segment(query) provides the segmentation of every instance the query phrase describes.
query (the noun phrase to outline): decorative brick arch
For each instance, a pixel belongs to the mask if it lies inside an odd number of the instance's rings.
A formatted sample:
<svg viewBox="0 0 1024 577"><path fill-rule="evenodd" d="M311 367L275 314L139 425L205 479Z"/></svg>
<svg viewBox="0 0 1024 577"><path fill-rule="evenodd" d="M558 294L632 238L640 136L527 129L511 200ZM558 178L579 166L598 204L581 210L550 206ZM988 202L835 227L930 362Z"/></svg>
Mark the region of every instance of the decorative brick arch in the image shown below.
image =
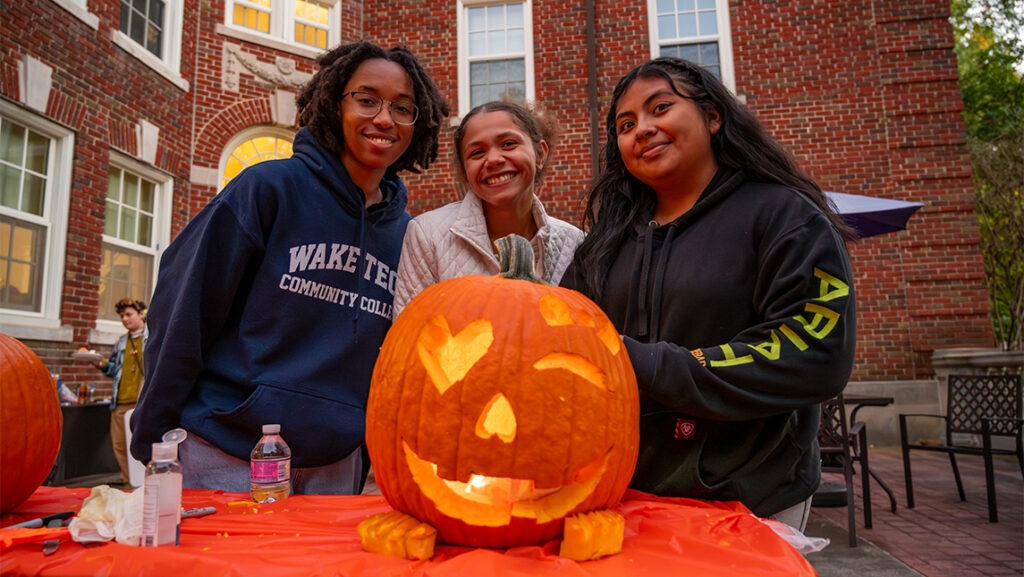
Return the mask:
<svg viewBox="0 0 1024 577"><path fill-rule="evenodd" d="M222 152L227 143L241 131L257 125L277 125L274 114L271 97L266 96L236 102L218 113L198 130L193 165L216 169L219 165Z"/></svg>

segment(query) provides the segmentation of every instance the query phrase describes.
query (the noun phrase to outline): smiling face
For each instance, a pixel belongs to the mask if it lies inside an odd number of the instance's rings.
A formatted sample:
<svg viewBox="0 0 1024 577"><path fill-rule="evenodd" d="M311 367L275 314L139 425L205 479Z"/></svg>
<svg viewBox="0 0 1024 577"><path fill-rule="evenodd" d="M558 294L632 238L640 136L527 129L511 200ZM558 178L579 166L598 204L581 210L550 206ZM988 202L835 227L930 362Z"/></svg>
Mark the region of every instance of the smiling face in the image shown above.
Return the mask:
<svg viewBox="0 0 1024 577"><path fill-rule="evenodd" d="M510 113L503 111L480 112L467 121L459 153L469 186L485 204L505 209L527 209L531 206L535 183L548 155L548 146L543 140L535 144Z"/></svg>
<svg viewBox="0 0 1024 577"><path fill-rule="evenodd" d="M597 306L575 291L515 280L471 275L433 285L414 299L389 331L375 368L367 413L367 443L378 483L392 506L436 527L445 543L490 547L505 547L543 542L561 534L564 516L617 504L633 473L638 443L638 394L632 369L618 333Z"/></svg>
<svg viewBox="0 0 1024 577"><path fill-rule="evenodd" d="M366 192L364 182L369 182L375 187L389 166L399 159L411 143L414 132L414 125L402 125L395 122L390 113L388 104L384 103L379 113L372 117L360 116L353 101L354 96L349 95L342 99L338 104L343 126L344 148L341 159L354 181ZM415 102L412 81L400 64L382 59L370 59L360 65L344 87L342 94L359 91L376 95L388 101L401 100Z"/></svg>
<svg viewBox="0 0 1024 577"><path fill-rule="evenodd" d="M626 169L635 177L655 190L659 197L688 193L695 185L700 186L710 181L718 168L711 147L711 136L721 128L719 114L713 109L705 112L692 99L680 97L667 80L659 76L638 77L617 102L615 121L618 148Z"/></svg>

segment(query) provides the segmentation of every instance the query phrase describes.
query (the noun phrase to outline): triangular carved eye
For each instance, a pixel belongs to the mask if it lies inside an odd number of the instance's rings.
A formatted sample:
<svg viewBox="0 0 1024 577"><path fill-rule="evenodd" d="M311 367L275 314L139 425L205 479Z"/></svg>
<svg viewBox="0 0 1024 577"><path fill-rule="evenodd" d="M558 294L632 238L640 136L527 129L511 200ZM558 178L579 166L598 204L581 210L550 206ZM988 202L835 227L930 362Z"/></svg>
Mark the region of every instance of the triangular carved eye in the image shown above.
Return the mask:
<svg viewBox="0 0 1024 577"><path fill-rule="evenodd" d="M509 443L515 440L517 428L514 412L508 399L502 394L498 392L488 403L483 410L476 424L475 432L478 437L485 439L497 435L502 442Z"/></svg>
<svg viewBox="0 0 1024 577"><path fill-rule="evenodd" d="M476 363L486 354L494 340L492 325L487 319L479 319L466 326L457 335L452 335L446 320L443 316L439 315L430 320L423 329L417 343L417 349L421 362L438 391L442 394L465 376Z"/></svg>
<svg viewBox="0 0 1024 577"><path fill-rule="evenodd" d="M555 295L547 294L540 298L539 309L545 321L548 326L563 326L575 324L595 328L599 338L613 355L617 355L621 349L622 343L621 338L613 325L606 320L602 319L598 328L599 321L582 309L572 311L567 303ZM574 312L576 317L574 322Z"/></svg>

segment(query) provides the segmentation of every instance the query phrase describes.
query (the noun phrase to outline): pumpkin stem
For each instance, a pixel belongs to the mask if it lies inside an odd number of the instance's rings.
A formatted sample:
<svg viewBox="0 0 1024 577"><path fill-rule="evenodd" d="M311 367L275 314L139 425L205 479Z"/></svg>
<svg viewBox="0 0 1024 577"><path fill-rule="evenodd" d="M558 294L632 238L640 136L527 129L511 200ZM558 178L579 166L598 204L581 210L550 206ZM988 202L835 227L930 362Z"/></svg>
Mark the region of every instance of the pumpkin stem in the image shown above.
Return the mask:
<svg viewBox="0 0 1024 577"><path fill-rule="evenodd" d="M534 257L531 245L524 237L515 234L511 234L494 241L498 251L501 271L498 276L508 279L524 280L540 284L547 284L541 279L536 277L534 273Z"/></svg>

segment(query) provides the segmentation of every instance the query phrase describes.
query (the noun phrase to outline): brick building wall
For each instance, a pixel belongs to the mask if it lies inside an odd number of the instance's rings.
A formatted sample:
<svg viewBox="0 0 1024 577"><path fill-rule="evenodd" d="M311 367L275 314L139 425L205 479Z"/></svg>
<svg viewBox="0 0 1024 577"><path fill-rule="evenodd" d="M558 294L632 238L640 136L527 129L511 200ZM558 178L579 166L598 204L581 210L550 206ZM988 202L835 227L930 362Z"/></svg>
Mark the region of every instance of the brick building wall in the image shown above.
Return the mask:
<svg viewBox="0 0 1024 577"><path fill-rule="evenodd" d="M857 292L859 336L853 380L912 380L932 377L930 355L936 347L993 346L977 227L952 34L946 0L874 1L870 2L803 0L784 2L742 0L729 2L737 94L826 190L926 203L904 232L862 240L850 246ZM533 0L536 99L558 115L565 133L541 196L551 214L578 223L591 172L584 2ZM364 36L384 44L405 43L422 59L457 109L455 6L410 1L364 2ZM621 76L650 57L646 1L595 1L597 72L602 144L605 118L613 87ZM413 212L433 208L453 199L450 170L442 167L408 180ZM402 21L424 22L415 34L402 29Z"/></svg>
<svg viewBox="0 0 1024 577"><path fill-rule="evenodd" d="M187 197L190 153L190 93L160 75L112 42L112 31L118 28L119 2L91 0L80 18L54 1L2 3L0 47L0 94L6 102L74 132L67 234L59 314L61 326L56 336L17 335L39 354L51 372L61 374L67 382L106 382L102 374L85 364L72 362L68 356L76 347L96 340L94 329L99 305L98 297L108 173L112 154L120 154L170 175L176 198ZM180 76L191 84L196 36L187 26L182 36ZM140 123L151 123L159 132L154 156L149 160L140 140ZM26 87L49 69L50 85L34 89L34 96L24 93ZM185 0L185 12L192 11L199 0ZM31 106L31 97L45 98L45 106Z"/></svg>
<svg viewBox="0 0 1024 577"><path fill-rule="evenodd" d="M737 93L826 189L923 202L908 231L864 240L851 247L858 292L860 336L854 379L899 381L931 377L929 356L935 347L992 345L970 175L946 0L792 1L735 0L729 6ZM111 149L139 159L138 124L145 120L160 128L158 151L151 165L173 176L171 231L173 236L218 192L221 156L235 137L251 127L288 126L294 121L294 96L316 67L310 53L252 41L224 29L225 0L185 0L180 73L189 88L181 90L109 41L118 24L118 0L87 0L95 27L68 13L57 0L3 3L0 51L0 96L25 108L19 89L20 69L28 56L53 69L52 88L44 110L34 112L75 131L71 203L60 315L65 335L58 339L25 339L52 369L71 382L104 382L91 368L72 364L66 355L79 343L109 351L109 343L94 340L107 171ZM533 0L536 98L560 120L563 133L541 195L551 214L578 223L592 168L585 1ZM456 2L339 0L342 43L365 37L386 46L405 43L418 55L456 111L458 102ZM600 136L614 84L625 72L650 57L646 0L594 0L597 95ZM451 174L450 126L444 128L439 160L426 174L404 176L410 190L410 211L416 214L458 199Z"/></svg>
<svg viewBox="0 0 1024 577"><path fill-rule="evenodd" d="M199 43L197 51L197 77L192 114L194 128L191 135L193 147L191 190L181 214L176 231L213 198L221 186L220 164L222 155L232 138L248 128L260 126L292 127L295 122L294 100L300 89L316 70L315 62L306 55L251 42L224 33L223 18L225 7L223 0L207 0L201 3L197 21L199 26ZM345 2L346 6L357 3Z"/></svg>
<svg viewBox="0 0 1024 577"><path fill-rule="evenodd" d="M858 2L792 2L785 6L750 1L734 3L733 22L738 91L746 96L749 107L795 153L801 163L825 189L926 203L911 220L909 231L867 239L851 246L857 292L859 333L854 380L920 379L932 376L930 361L932 349L956 346L993 346L974 205L974 198L951 27L948 21L948 4L940 0Z"/></svg>

